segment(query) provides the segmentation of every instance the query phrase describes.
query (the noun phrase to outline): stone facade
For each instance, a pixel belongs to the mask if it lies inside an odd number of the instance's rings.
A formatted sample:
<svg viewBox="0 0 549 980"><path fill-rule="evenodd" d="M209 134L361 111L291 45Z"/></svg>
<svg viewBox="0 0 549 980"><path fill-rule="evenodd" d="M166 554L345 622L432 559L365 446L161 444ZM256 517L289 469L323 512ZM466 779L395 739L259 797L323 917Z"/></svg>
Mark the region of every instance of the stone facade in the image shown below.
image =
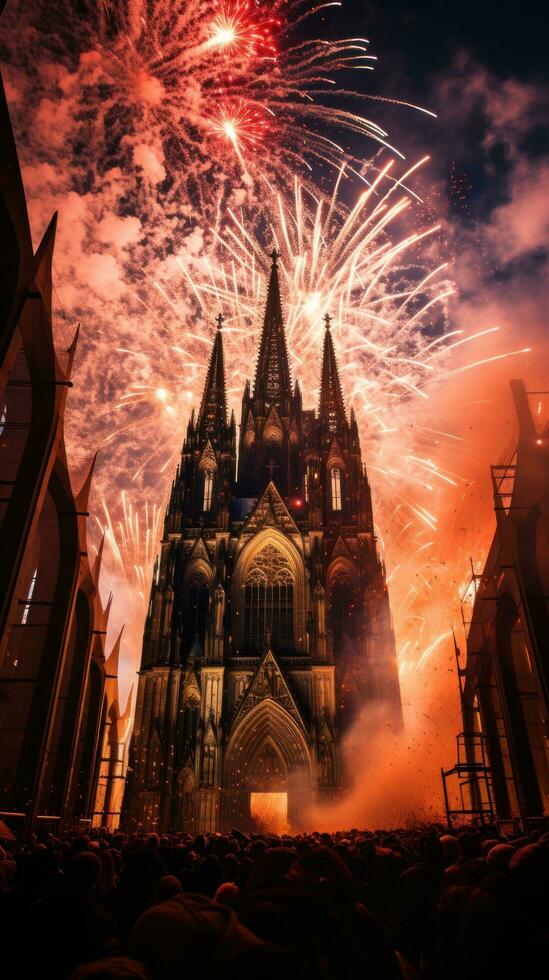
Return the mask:
<svg viewBox="0 0 549 980"><path fill-rule="evenodd" d="M243 395L237 468L237 432L234 415L227 421L221 316L218 323L199 413L190 419L166 514L161 551L155 567L144 639L125 804L126 827L203 831L260 827L276 794L279 826L298 825L310 806L339 794L345 781L338 749L342 735L363 707L379 700L389 706L397 725L401 720L400 696L387 587L375 540L370 489L361 454L356 419L346 414L329 321L326 317L319 411L303 409L299 385L291 386L279 286L277 256L274 252L254 386L247 383Z"/></svg>

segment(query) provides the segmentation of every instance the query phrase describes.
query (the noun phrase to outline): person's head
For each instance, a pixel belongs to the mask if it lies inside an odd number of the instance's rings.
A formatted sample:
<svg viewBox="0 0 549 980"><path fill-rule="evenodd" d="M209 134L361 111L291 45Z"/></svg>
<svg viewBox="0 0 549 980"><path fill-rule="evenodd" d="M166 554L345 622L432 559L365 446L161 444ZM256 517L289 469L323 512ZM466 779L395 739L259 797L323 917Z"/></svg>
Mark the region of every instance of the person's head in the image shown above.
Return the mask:
<svg viewBox="0 0 549 980"><path fill-rule="evenodd" d="M180 980L181 976L192 976L195 980L218 973L223 973L227 965L240 953L261 941L240 924L233 910L201 895L193 894L180 894L172 898L152 906L141 915L133 928L130 939L130 953L146 966L152 980Z"/></svg>
<svg viewBox="0 0 549 980"><path fill-rule="evenodd" d="M159 881L156 887L156 900L160 902L164 901L182 892L181 884L178 878L174 875L164 875Z"/></svg>
<svg viewBox="0 0 549 980"><path fill-rule="evenodd" d="M513 854L509 862L509 874L517 890L520 902L525 904L529 911L535 918L539 917L543 920L549 910L549 890L547 886L549 879L549 849L538 843L523 846Z"/></svg>
<svg viewBox="0 0 549 980"><path fill-rule="evenodd" d="M70 885L78 891L89 892L93 891L99 880L102 868L100 859L97 854L89 851L83 851L76 854L69 863L67 869L67 880Z"/></svg>
<svg viewBox="0 0 549 980"><path fill-rule="evenodd" d="M296 860L296 852L286 847L277 847L260 854L258 858L252 864L247 881L247 888L249 892L261 890L272 885L278 885L283 881L287 873Z"/></svg>
<svg viewBox="0 0 549 980"><path fill-rule="evenodd" d="M479 858L481 855L481 839L479 834L474 831L463 831L458 836L458 841L460 854L463 859L468 860Z"/></svg>
<svg viewBox="0 0 549 980"><path fill-rule="evenodd" d="M459 847L458 840L454 835L445 834L440 837L440 841L442 848L446 864L450 864L456 861L459 855Z"/></svg>
<svg viewBox="0 0 549 980"><path fill-rule="evenodd" d="M489 871L494 872L499 872L506 871L510 861L514 853L514 849L511 845L503 843L498 843L489 849L486 858L486 864Z"/></svg>
<svg viewBox="0 0 549 980"><path fill-rule="evenodd" d="M58 871L58 865L57 858L54 852L49 850L42 844L38 844L29 856L24 866L24 874L28 881L32 880L36 881L56 875Z"/></svg>
<svg viewBox="0 0 549 980"><path fill-rule="evenodd" d="M205 834L200 834L196 836L194 843L194 849L198 855L204 855L208 849L208 839Z"/></svg>
<svg viewBox="0 0 549 980"><path fill-rule="evenodd" d="M318 887L327 892L335 899L343 901L351 901L355 898L356 884L351 873L344 860L333 850L320 846L299 857L292 865L287 874L287 879L298 882L307 887Z"/></svg>
<svg viewBox="0 0 549 980"><path fill-rule="evenodd" d="M434 834L424 834L419 838L418 845L418 851L420 859L426 864L434 866L439 866L443 865L445 856L441 842Z"/></svg>
<svg viewBox="0 0 549 980"><path fill-rule="evenodd" d="M220 904L236 910L238 907L240 900L240 890L237 884L231 881L227 881L222 883L217 889L214 896L214 900Z"/></svg>
<svg viewBox="0 0 549 980"><path fill-rule="evenodd" d="M107 958L79 966L71 975L70 980L151 980L142 964L135 960L121 956Z"/></svg>

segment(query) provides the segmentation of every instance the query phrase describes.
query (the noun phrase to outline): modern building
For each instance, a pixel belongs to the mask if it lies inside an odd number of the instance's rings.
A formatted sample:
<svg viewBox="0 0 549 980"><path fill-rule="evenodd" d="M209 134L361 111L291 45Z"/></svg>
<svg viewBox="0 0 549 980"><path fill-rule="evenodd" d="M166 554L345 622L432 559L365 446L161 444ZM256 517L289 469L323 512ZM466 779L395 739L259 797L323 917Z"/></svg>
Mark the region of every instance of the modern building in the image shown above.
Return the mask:
<svg viewBox="0 0 549 980"><path fill-rule="evenodd" d="M14 826L30 830L42 819L55 827L90 820L96 803L98 773L106 719L114 712L120 714L112 683L109 689L105 644L110 602L103 608L98 588L102 549L94 563L88 559L86 521L94 459L77 494L72 490L62 427L78 335L63 351L54 343L52 316L52 264L56 227L54 216L36 252L33 248L23 185L3 87L0 81L0 360L0 811Z"/></svg>
<svg viewBox="0 0 549 980"><path fill-rule="evenodd" d="M445 775L450 797L450 774L461 781L464 802L462 809L474 816L515 822L523 827L549 813L549 423L540 423L542 406L548 393L526 391L523 381L510 381L519 426L518 443L507 459L491 468L497 529L482 574L473 581L475 595L471 618L467 623L467 662L460 672L464 731L460 737L461 756L458 767Z"/></svg>
<svg viewBox="0 0 549 980"><path fill-rule="evenodd" d="M340 750L342 736L363 709L378 702L386 705L396 726L402 723L394 638L384 568L377 551L370 491L353 411L347 416L328 316L326 320L318 412L304 408L298 382L292 388L282 313L277 256L274 252L253 389L245 383L239 439L233 414L228 422L221 316L219 318L199 411L190 418L166 514L160 555L155 566L143 643L134 732L127 778L124 817L126 828L195 831L297 826L312 805L339 795L345 782Z"/></svg>

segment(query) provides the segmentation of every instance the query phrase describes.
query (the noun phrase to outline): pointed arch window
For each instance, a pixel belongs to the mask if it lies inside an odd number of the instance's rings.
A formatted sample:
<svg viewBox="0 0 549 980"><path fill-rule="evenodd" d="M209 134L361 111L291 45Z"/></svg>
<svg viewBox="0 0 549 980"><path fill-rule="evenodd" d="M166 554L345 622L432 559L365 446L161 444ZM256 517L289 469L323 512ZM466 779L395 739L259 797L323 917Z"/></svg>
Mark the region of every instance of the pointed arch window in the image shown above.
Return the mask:
<svg viewBox="0 0 549 980"><path fill-rule="evenodd" d="M213 489L213 472L210 470L206 470L204 474L203 499L203 512L208 512L212 509Z"/></svg>
<svg viewBox="0 0 549 980"><path fill-rule="evenodd" d="M188 584L187 601L185 610L186 614L184 626L185 635L190 644L197 635L203 650L204 648L205 638L208 616L210 595L208 582L205 574L201 570L194 572Z"/></svg>
<svg viewBox="0 0 549 980"><path fill-rule="evenodd" d="M271 637L271 645L274 650L288 650L294 647L293 615L294 585L291 569L284 556L273 545L267 545L257 556L247 575L245 583L245 607L244 646L250 651L258 652L263 649L268 631Z"/></svg>
<svg viewBox="0 0 549 980"><path fill-rule="evenodd" d="M332 467L330 471L331 498L332 510L335 511L340 511L342 508L341 485L341 473L338 467Z"/></svg>
<svg viewBox="0 0 549 980"><path fill-rule="evenodd" d="M211 741L204 744L203 757L203 784L205 787L212 788L215 784L215 773L216 751L215 746Z"/></svg>

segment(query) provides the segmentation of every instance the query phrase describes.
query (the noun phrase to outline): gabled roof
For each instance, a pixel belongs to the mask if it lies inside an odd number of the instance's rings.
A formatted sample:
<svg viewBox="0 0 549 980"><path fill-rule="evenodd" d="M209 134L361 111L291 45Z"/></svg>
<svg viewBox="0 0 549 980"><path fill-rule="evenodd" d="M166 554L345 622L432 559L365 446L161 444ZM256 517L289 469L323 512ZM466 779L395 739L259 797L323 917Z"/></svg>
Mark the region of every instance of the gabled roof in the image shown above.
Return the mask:
<svg viewBox="0 0 549 980"><path fill-rule="evenodd" d="M353 557L347 544L340 533L336 541L330 557L332 561L337 557L344 557L353 563Z"/></svg>
<svg viewBox="0 0 549 980"><path fill-rule="evenodd" d="M191 549L189 556L189 561L198 559L202 559L211 565L212 563L210 553L201 534L195 541Z"/></svg>
<svg viewBox="0 0 549 980"><path fill-rule="evenodd" d="M267 700L273 701L285 710L298 724L301 728L305 727L303 719L280 668L272 651L268 648L250 684L245 693L234 718L233 727L237 724L252 710L259 704Z"/></svg>
<svg viewBox="0 0 549 980"><path fill-rule="evenodd" d="M272 405L264 425L262 436L265 441L276 441L281 442L284 434L284 430L276 405Z"/></svg>
<svg viewBox="0 0 549 980"><path fill-rule="evenodd" d="M335 437L332 441L326 463L326 467L329 469L332 467L338 467L345 470L346 466L343 454L336 438Z"/></svg>
<svg viewBox="0 0 549 980"><path fill-rule="evenodd" d="M209 438L208 438L201 455L198 466L200 470L208 469L211 470L217 470L217 462L215 454Z"/></svg>
<svg viewBox="0 0 549 980"><path fill-rule="evenodd" d="M274 483L271 480L249 515L242 530L242 536L255 534L263 528L270 526L276 527L286 534L299 534L298 529Z"/></svg>

